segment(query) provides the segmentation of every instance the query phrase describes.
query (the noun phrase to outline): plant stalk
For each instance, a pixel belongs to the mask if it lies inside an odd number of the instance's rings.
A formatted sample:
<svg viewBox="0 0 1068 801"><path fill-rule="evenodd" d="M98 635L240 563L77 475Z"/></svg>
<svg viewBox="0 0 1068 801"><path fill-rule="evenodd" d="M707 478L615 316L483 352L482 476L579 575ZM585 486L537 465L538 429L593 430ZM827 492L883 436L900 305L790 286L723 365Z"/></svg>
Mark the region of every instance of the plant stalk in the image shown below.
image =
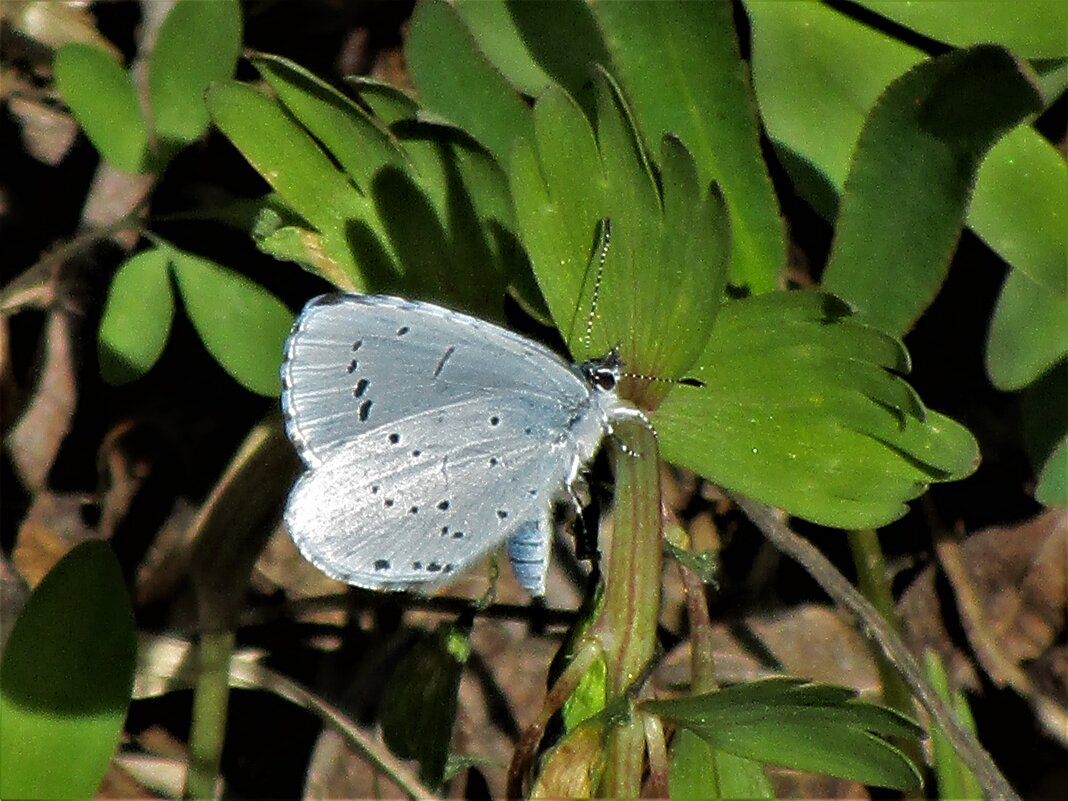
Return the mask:
<svg viewBox="0 0 1068 801"><path fill-rule="evenodd" d="M618 444L613 453L616 489L612 537L605 582L605 601L599 618L591 632L602 642L607 668L606 700L609 704L636 691L635 684L648 668L655 653L657 622L660 604L662 559L662 528L658 444L654 433L640 422L627 420L619 424L615 433ZM604 797L633 798L640 792L645 749L644 727L636 720L610 731L607 743L606 766L600 790Z"/></svg>

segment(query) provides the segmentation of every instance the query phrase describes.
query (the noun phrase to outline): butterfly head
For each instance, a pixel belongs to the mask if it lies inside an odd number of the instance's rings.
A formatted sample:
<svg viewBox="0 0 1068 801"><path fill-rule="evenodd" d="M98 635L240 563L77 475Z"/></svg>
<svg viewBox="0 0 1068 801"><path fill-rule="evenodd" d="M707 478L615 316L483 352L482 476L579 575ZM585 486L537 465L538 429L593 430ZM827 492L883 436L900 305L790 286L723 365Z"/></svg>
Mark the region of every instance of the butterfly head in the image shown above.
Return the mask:
<svg viewBox="0 0 1068 801"><path fill-rule="evenodd" d="M608 354L601 358L586 361L579 365L580 370L589 384L598 391L607 392L614 391L623 371L623 363L619 353L618 347L614 347Z"/></svg>

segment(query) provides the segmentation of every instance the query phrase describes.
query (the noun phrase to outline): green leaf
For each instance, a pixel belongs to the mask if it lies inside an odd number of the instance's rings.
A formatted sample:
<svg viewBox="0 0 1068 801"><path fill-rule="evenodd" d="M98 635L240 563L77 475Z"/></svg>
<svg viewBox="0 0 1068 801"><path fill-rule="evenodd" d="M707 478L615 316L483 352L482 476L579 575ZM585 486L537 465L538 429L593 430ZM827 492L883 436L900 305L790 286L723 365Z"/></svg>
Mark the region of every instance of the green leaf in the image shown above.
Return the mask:
<svg viewBox="0 0 1068 801"><path fill-rule="evenodd" d="M992 46L980 46L927 61L893 82L873 108L859 138L846 184L831 256L823 276L823 287L853 304L870 323L892 334L903 335L933 299L944 280L961 228L975 174L985 153L1004 132L1041 108L1041 98L1009 52Z"/></svg>
<svg viewBox="0 0 1068 801"><path fill-rule="evenodd" d="M664 457L722 485L770 503L806 519L843 529L879 526L904 514L904 502L922 493L930 482L956 479L973 471L978 462L978 448L970 433L948 418L927 411L914 392L897 374L908 370L907 356L899 342L854 320L850 308L832 296L805 291L770 294L724 304L706 349L690 373L702 386L676 385L653 416Z"/></svg>
<svg viewBox="0 0 1068 801"><path fill-rule="evenodd" d="M987 43L995 43L1010 48L1022 58L1054 58L1068 54L1068 39L1063 35L1068 28L1068 6L1060 0L1029 0L1026 4L1006 3L1001 0L971 0L967 13L961 13L961 5L955 0L928 0L922 3L902 3L895 0L859 0L859 4L924 36L958 47Z"/></svg>
<svg viewBox="0 0 1068 801"><path fill-rule="evenodd" d="M671 799L690 801L722 799L775 799L774 792L761 763L714 750L698 735L684 728L676 733L672 742L669 776L669 795Z"/></svg>
<svg viewBox="0 0 1068 801"><path fill-rule="evenodd" d="M281 301L262 287L244 276L210 260L172 248L170 255L177 284L188 316L210 354L238 383L253 392L267 396L277 396L280 391L279 364L282 357L284 342L292 326L294 315Z"/></svg>
<svg viewBox="0 0 1068 801"><path fill-rule="evenodd" d="M530 137L530 113L526 106L480 51L455 10L440 0L428 0L417 5L412 17L405 51L412 77L422 103L429 109L468 131L493 154L504 165L516 139ZM448 69L441 69L443 63L448 63Z"/></svg>
<svg viewBox="0 0 1068 801"><path fill-rule="evenodd" d="M414 119L419 111L419 104L402 90L392 85L361 76L348 76L345 82L374 115L389 126L400 120Z"/></svg>
<svg viewBox="0 0 1068 801"><path fill-rule="evenodd" d="M214 0L210 2L195 0L179 0L170 11L160 28L149 66L149 87L155 132L160 139L178 146L194 141L205 131L209 123L209 116L204 100L205 91L211 82L232 77L241 47L242 22L240 5L233 0Z"/></svg>
<svg viewBox="0 0 1068 801"><path fill-rule="evenodd" d="M539 286L554 321L574 355L585 355L582 351L585 320L580 313L579 299L593 292L586 270L594 243L594 232L604 213L606 187L594 133L576 102L563 90L554 85L539 99L534 109L534 144L526 140L520 140L510 159L510 182L523 243L530 257Z"/></svg>
<svg viewBox="0 0 1068 801"><path fill-rule="evenodd" d="M715 749L750 759L850 779L872 785L905 790L919 788L921 781L917 767L884 737L918 738L922 730L914 723L893 710L857 701L851 690L806 683L800 680L776 678L728 688L712 693L673 700L640 702L640 708L696 733Z"/></svg>
<svg viewBox="0 0 1068 801"><path fill-rule="evenodd" d="M1065 254L1068 250L1068 193L1063 190L1068 183L1068 167L1063 156L1054 146L1031 129L1024 127L1011 132L996 144L980 168L968 215L968 223L977 235L1011 265L1039 284L1063 297L1068 297L1068 272L1065 268Z"/></svg>
<svg viewBox="0 0 1068 801"><path fill-rule="evenodd" d="M938 785L938 797L942 799L983 799L983 793L974 775L956 753L943 731L932 721L930 727L934 767ZM954 708L961 723L975 736L976 730L965 696L959 691L951 691L947 674L941 660L934 651L927 650L924 655L928 679L944 703L950 708Z"/></svg>
<svg viewBox="0 0 1068 801"><path fill-rule="evenodd" d="M1023 428L1023 444L1038 479L1035 495L1039 501L1049 506L1068 506L1068 462L1066 458L1064 442L1068 436L1068 360L1062 360L1049 371L1023 389L1020 395L1020 411Z"/></svg>
<svg viewBox="0 0 1068 801"><path fill-rule="evenodd" d="M300 123L337 161L362 193L367 194L377 173L387 166L406 167L406 160L403 152L386 127L368 114L353 101L301 67L281 57L261 54L251 60L282 102Z"/></svg>
<svg viewBox="0 0 1068 801"><path fill-rule="evenodd" d="M1001 390L1016 390L1033 382L1068 354L1068 298L1052 293L1032 281L1019 270L1012 270L1007 275L991 319L986 352L986 368L993 384Z"/></svg>
<svg viewBox="0 0 1068 801"><path fill-rule="evenodd" d="M503 292L509 280L521 270L529 271L514 232L515 224L505 176L491 156L465 133L451 126L416 120L395 124L395 132L414 169L382 171L375 179L372 195L386 226L403 275L400 291L411 297L426 297L494 319L503 319Z"/></svg>
<svg viewBox="0 0 1068 801"><path fill-rule="evenodd" d="M923 53L841 13L830 5L799 0L790 3L744 0L752 25L753 79L763 121L798 186L827 218L833 218L837 194L843 186L853 150L868 112L890 82L925 58ZM1068 294L1064 255L1068 247L1068 195L1064 192L1066 167L1062 156L1034 130L1024 127L1009 134L991 150L980 170L968 214L968 224L977 235L1007 261L1039 282ZM1024 19L1033 6L1029 3L1015 6Z"/></svg>
<svg viewBox="0 0 1068 801"><path fill-rule="evenodd" d="M443 624L432 634L421 639L395 667L384 691L381 718L383 737L392 752L401 758L418 760L420 779L433 788L443 784L456 714L460 679L470 652L469 632L451 624Z"/></svg>
<svg viewBox="0 0 1068 801"><path fill-rule="evenodd" d="M368 275L388 274L395 269L380 232L375 230L373 208L300 125L273 100L239 82L223 82L210 86L207 96L207 106L214 122L291 208L315 227L322 235L323 248L330 259L344 270L347 282L339 288L350 290L364 288Z"/></svg>
<svg viewBox="0 0 1068 801"><path fill-rule="evenodd" d="M589 3L579 0L553 0L549 2L515 2L500 0L485 4L481 0L467 1L460 6L461 15L470 24L480 46L497 68L529 96L539 96L549 84L523 80L541 74L576 98L587 112L593 111L590 103L590 82L595 65L608 69L612 68L611 58L604 46L601 31ZM514 45L506 53L493 41L500 36L506 45ZM483 4L500 9L495 13L483 11ZM488 17L479 24L479 17Z"/></svg>
<svg viewBox="0 0 1068 801"><path fill-rule="evenodd" d="M768 0L743 0L752 28L752 57L753 83L763 121L773 141L786 147L825 176L837 193L844 183L853 148L869 110L890 82L923 59L923 53L891 38L823 4L804 0L785 4Z"/></svg>
<svg viewBox="0 0 1068 801"><path fill-rule="evenodd" d="M127 72L107 52L88 45L73 43L61 47L56 53L54 64L56 86L79 124L101 156L117 169L132 173L147 171L149 158L148 130L134 87Z"/></svg>
<svg viewBox="0 0 1068 801"><path fill-rule="evenodd" d="M531 97L540 96L553 82L553 77L537 60L531 50L535 43L529 43L524 29L520 27L519 16L525 21L530 15L523 15L523 10L529 3L522 6L503 0L457 0L454 6L484 55L519 92ZM557 34L566 35L572 31L567 26L559 25ZM562 8L564 3L555 3L556 8Z"/></svg>
<svg viewBox="0 0 1068 801"><path fill-rule="evenodd" d="M136 651L134 619L120 567L107 543L90 540L75 547L43 578L14 624L0 663L0 742L0 796L7 798L69 799L94 797L113 755L123 726L132 689Z"/></svg>
<svg viewBox="0 0 1068 801"><path fill-rule="evenodd" d="M650 142L670 133L682 140L694 155L702 187L714 180L720 185L731 213L733 240L731 282L757 293L775 289L786 260L783 223L760 147L760 129L745 62L741 58L729 3L599 3L593 7L604 33L618 77ZM649 69L654 57L661 68Z"/></svg>
<svg viewBox="0 0 1068 801"><path fill-rule="evenodd" d="M603 73L597 82L598 129L596 139L577 103L557 87L538 100L534 114L536 147L523 141L513 154L510 175L523 240L552 317L574 355L581 358L604 353L619 344L628 373L666 378L679 377L701 353L718 309L729 255L729 230L724 202L718 191L701 186L692 156L678 140L668 137L662 144L661 191L619 90ZM672 385L663 382L631 381L624 394L643 405L652 408ZM612 225L604 272L599 277L596 227L605 217ZM595 291L599 293L587 344L587 329Z"/></svg>
<svg viewBox="0 0 1068 801"><path fill-rule="evenodd" d="M174 309L173 291L170 280L169 255L164 248L152 248L133 255L120 265L112 280L98 333L98 354L102 377L110 384L123 384L142 376L156 363L168 340Z"/></svg>

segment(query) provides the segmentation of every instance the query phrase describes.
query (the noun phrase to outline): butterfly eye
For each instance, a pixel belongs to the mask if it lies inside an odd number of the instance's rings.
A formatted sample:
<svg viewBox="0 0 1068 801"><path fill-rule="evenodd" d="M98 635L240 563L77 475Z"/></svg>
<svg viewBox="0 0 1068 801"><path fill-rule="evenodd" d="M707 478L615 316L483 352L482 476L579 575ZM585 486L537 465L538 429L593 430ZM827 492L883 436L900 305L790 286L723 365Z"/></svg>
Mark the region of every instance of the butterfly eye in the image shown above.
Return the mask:
<svg viewBox="0 0 1068 801"><path fill-rule="evenodd" d="M616 375L611 371L606 369L602 369L595 372L592 377L591 383L597 388L604 391L609 391L615 388L617 382Z"/></svg>

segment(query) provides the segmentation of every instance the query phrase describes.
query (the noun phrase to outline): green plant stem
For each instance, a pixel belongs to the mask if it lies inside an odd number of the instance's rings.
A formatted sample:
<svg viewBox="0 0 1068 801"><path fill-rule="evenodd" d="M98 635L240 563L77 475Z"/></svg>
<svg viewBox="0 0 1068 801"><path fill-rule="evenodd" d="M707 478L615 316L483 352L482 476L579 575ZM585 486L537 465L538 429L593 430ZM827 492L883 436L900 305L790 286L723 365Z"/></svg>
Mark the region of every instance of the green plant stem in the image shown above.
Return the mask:
<svg viewBox="0 0 1068 801"><path fill-rule="evenodd" d="M900 631L895 605L890 586L884 558L877 532L871 529L850 531L848 539L857 574L859 589L886 621ZM915 716L915 708L910 691L898 672L886 658L881 650L869 641L869 648L875 660L881 681L883 698L888 705L909 716Z"/></svg>
<svg viewBox="0 0 1068 801"><path fill-rule="evenodd" d="M199 667L194 693L190 740L190 758L183 799L209 799L216 797L215 788L224 740L229 692L229 667L234 645L234 636L232 630L203 634L198 649Z"/></svg>
<svg viewBox="0 0 1068 801"><path fill-rule="evenodd" d="M888 623L900 634L900 628L886 566L877 531L873 529L849 531L848 539L857 575L859 589ZM916 708L910 691L901 674L887 658L882 649L870 639L865 642L879 672L883 700L889 706L910 717L916 717ZM923 752L918 743L910 739L898 738L894 742L915 762L920 765L924 760ZM921 792L913 797L924 797Z"/></svg>
<svg viewBox="0 0 1068 801"><path fill-rule="evenodd" d="M602 643L607 667L606 701L610 703L633 692L635 684L650 664L656 649L656 632L660 601L662 557L661 510L657 440L654 433L638 421L624 421L614 432L619 444L613 451L616 486L613 533L606 574L604 607L591 632ZM600 790L604 797L636 798L640 790L645 748L645 736L642 724L635 720L611 731L608 738L605 773Z"/></svg>

